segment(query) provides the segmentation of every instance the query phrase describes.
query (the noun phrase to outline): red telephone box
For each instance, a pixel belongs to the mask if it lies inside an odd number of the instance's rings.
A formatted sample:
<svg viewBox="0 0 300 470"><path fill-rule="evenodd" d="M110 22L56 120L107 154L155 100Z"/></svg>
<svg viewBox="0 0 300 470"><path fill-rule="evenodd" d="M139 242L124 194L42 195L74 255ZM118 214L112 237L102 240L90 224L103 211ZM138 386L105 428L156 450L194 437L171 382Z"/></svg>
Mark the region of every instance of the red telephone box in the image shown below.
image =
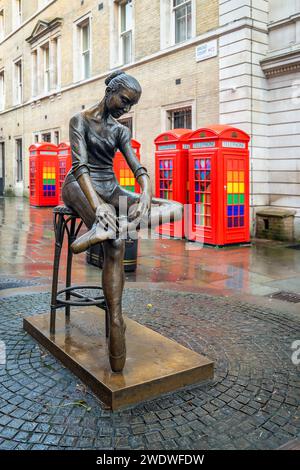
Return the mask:
<svg viewBox="0 0 300 470"><path fill-rule="evenodd" d="M114 158L114 171L120 185L129 191L134 192L140 192L140 188L134 177L133 173L129 167L124 157L120 151L117 151ZM140 150L141 144L132 138L131 143L132 147L134 150L138 159L140 160Z"/></svg>
<svg viewBox="0 0 300 470"><path fill-rule="evenodd" d="M222 246L229 244L250 242L249 223L249 156L248 145L250 138L246 133L238 129L224 125L214 125L208 128L199 129L191 134L189 138L189 172L191 213L189 217L188 238L195 241L200 241L208 244Z"/></svg>
<svg viewBox="0 0 300 470"><path fill-rule="evenodd" d="M57 206L59 198L57 182L58 169L57 146L50 143L40 143L29 146L29 150L30 154L29 158L30 172L29 170L30 196L30 204L36 206Z"/></svg>
<svg viewBox="0 0 300 470"><path fill-rule="evenodd" d="M191 130L185 129L174 129L161 134L155 139L156 151L155 157L156 159L156 197L177 201L183 204L188 203L188 190L187 186L188 180L188 153L189 145L188 138L191 134ZM182 237L184 233L184 220L173 223L166 223L157 228L157 232L165 235Z"/></svg>
<svg viewBox="0 0 300 470"><path fill-rule="evenodd" d="M63 142L58 145L58 151L59 171L58 175L59 195L59 204L64 204L62 199L61 192L63 183L68 172L71 168L72 167L71 150L69 142Z"/></svg>

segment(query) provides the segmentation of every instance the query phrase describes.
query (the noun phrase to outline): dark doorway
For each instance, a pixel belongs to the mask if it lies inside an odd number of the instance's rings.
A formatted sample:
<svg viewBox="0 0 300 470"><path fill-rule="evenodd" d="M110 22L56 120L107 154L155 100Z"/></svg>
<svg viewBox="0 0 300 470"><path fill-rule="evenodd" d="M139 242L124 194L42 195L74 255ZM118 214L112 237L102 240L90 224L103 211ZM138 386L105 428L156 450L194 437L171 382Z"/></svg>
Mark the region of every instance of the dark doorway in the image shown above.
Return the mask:
<svg viewBox="0 0 300 470"><path fill-rule="evenodd" d="M17 182L23 181L23 158L22 139L20 138L18 139L16 139L16 148L17 166Z"/></svg>
<svg viewBox="0 0 300 470"><path fill-rule="evenodd" d="M0 196L3 196L4 192L5 182L5 146L4 142L0 142Z"/></svg>

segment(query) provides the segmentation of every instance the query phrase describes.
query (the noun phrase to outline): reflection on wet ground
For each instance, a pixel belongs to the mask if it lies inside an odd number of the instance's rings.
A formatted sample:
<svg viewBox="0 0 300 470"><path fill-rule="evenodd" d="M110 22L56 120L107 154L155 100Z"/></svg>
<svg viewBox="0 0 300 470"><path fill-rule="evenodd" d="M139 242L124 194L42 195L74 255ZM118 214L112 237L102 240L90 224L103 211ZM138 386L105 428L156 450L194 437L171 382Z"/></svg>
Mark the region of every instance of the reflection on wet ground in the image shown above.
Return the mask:
<svg viewBox="0 0 300 470"><path fill-rule="evenodd" d="M151 288L159 287L184 291L210 291L227 295L265 296L281 290L285 290L300 293L300 251L287 248L286 244L268 241L254 241L252 245L219 249L210 247L204 248L197 244L179 240L154 239L150 240L140 240L137 272L126 276L128 287L147 284ZM39 278L41 282L48 290L52 273L54 241L52 226L52 208L31 208L27 200L20 198L0 198L0 243L1 247L0 274L2 280L12 278L24 279ZM78 284L87 283L98 283L101 279L101 273L97 268L86 264L85 254L74 256L73 281ZM62 256L61 275L64 273L66 256ZM38 287L30 286L31 292Z"/></svg>

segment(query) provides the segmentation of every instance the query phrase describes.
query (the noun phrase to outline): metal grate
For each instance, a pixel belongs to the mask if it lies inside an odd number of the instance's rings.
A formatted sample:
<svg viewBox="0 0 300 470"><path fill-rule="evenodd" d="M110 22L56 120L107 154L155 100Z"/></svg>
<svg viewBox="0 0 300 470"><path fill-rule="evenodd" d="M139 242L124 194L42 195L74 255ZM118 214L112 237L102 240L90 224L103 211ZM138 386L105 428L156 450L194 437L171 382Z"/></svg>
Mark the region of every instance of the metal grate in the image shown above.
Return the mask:
<svg viewBox="0 0 300 470"><path fill-rule="evenodd" d="M273 299L281 300L292 303L300 303L300 294L289 292L283 291L281 291L270 295L269 297Z"/></svg>

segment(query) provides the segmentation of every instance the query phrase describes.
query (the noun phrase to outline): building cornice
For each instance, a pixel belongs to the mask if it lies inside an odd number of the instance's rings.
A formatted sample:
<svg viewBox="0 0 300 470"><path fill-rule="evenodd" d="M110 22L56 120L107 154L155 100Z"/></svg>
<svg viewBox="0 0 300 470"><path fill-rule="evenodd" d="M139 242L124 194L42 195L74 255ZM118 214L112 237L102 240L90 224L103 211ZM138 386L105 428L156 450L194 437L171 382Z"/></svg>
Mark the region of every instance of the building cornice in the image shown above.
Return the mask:
<svg viewBox="0 0 300 470"><path fill-rule="evenodd" d="M280 28L287 25L295 23L300 20L300 12L298 13L290 16L279 20L277 21L272 22L268 24L268 30L271 31L271 30Z"/></svg>
<svg viewBox="0 0 300 470"><path fill-rule="evenodd" d="M267 78L271 77L295 72L300 70L300 47L297 47L297 49L290 50L283 52L278 53L278 52L268 56L260 62L261 67Z"/></svg>

